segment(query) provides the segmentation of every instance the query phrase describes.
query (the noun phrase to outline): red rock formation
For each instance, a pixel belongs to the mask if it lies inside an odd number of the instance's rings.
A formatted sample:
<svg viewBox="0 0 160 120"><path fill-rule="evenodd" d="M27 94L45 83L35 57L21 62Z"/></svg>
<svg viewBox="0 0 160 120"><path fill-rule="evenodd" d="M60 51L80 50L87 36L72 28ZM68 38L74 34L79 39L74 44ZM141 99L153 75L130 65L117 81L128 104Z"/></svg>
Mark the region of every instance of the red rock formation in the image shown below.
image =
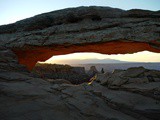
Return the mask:
<svg viewBox="0 0 160 120"><path fill-rule="evenodd" d="M8 49L12 49L17 55L20 63L26 65L31 70L37 61L44 61L48 59L54 55L60 55L72 53L77 52L96 52L106 54L119 54L132 53L140 51L146 50L154 52L160 52L160 16L160 11L138 10L127 10L129 11L114 8L106 7L90 7L85 7L71 8L47 13L35 16L31 18L25 19L12 24L0 26L0 48L4 47Z"/></svg>
<svg viewBox="0 0 160 120"><path fill-rule="evenodd" d="M55 85L63 81L58 81L53 85L27 72L23 65L19 65L16 57L11 50L15 52L18 57L20 63L25 65L31 70L37 61L44 61L55 55L59 55L77 52L97 52L107 54L119 54L132 53L145 50L160 53L160 11L138 10L123 10L106 7L97 7L85 7L71 8L42 14L12 24L0 26L0 102L0 118L5 120L16 119L46 119L53 120L66 119L68 120L77 118L77 120L100 119L104 120L109 119L116 119L120 120L124 119L129 120L134 119L151 120L158 120L160 117L159 111L160 111L159 101L160 95L160 71L147 70L142 68L132 68L125 71L121 74L114 72L109 79L112 83L109 83L105 73L101 77L97 76L99 83L103 82L107 86L102 86L95 82L91 85L84 84L78 85Z"/></svg>
<svg viewBox="0 0 160 120"><path fill-rule="evenodd" d="M27 68L31 70L38 61L44 61L55 55L61 55L78 52L95 52L105 54L122 54L133 53L146 50L153 52L155 52L160 53L160 50L158 49L153 48L152 46L146 43L140 42L128 42L120 41L117 41L113 42L109 42L93 44L79 45L73 45L69 46L63 45L51 46L47 47L43 46L44 47L26 46L22 49L24 50L19 50L13 49L17 56L20 63L21 64L23 64L27 66Z"/></svg>

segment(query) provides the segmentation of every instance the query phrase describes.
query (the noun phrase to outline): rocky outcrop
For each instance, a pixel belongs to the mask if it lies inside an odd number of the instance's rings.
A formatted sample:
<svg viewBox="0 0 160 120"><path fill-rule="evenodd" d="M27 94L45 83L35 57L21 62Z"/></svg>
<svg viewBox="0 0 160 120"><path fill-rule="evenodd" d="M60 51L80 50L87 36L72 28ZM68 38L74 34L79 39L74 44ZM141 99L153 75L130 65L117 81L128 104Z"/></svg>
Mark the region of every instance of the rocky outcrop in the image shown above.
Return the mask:
<svg viewBox="0 0 160 120"><path fill-rule="evenodd" d="M133 67L135 68L130 68L126 70L116 70L111 74L98 74L97 77L95 81L101 84L102 85L106 86L111 89L118 89L125 90L133 92L137 92L141 94L145 95L158 99L160 99L160 71L154 70L149 70L142 67Z"/></svg>
<svg viewBox="0 0 160 120"><path fill-rule="evenodd" d="M73 85L62 79L56 80L51 79L47 79L38 78L29 72L23 67L16 62L18 58L4 55L4 51L0 51L0 59L3 55L3 59L1 59L0 70L0 118L6 120L14 120L12 119L21 120L29 120L27 119L36 120L40 119L55 120L61 120L59 119L68 120L75 120L73 119L82 120L100 120L112 119L123 120L158 120L160 116L160 112L159 91L159 82L151 82L152 80L147 83L132 83L124 84L115 89L109 89L112 87L103 86L98 83L94 82L90 85L85 83L78 85ZM153 79L157 81L159 77L159 71L147 70L142 71L140 70L138 76L142 76L152 75ZM121 70L117 70L113 73L125 76L125 71ZM141 67L139 68L131 68L127 71L133 70L140 69L144 69ZM15 56L13 52L7 51L9 55ZM6 64L4 68L2 63ZM102 74L107 76L111 74ZM10 66L11 62L14 65ZM12 67L14 66L20 66L18 67Z"/></svg>
<svg viewBox="0 0 160 120"><path fill-rule="evenodd" d="M95 66L91 66L89 70L88 72L87 70L87 73L90 78L94 76L98 73L99 73Z"/></svg>
<svg viewBox="0 0 160 120"><path fill-rule="evenodd" d="M46 13L22 20L12 24L0 26L0 47L5 47L11 49L15 52L18 57L20 63L26 65L30 70L39 61L43 61L48 59L54 55L66 54L76 52L97 52L107 54L119 54L132 53L140 51L146 50L154 52L160 52L160 35L159 31L160 27L160 11L136 10L129 10L127 11L119 9L107 7L79 7L77 8L72 8Z"/></svg>
<svg viewBox="0 0 160 120"><path fill-rule="evenodd" d="M160 117L160 106L159 91L160 93L159 71L151 70L147 70L141 67L139 68L131 68L127 70L117 70L110 74L103 74L107 81L103 80L103 86L100 79L98 84L95 80L89 85L85 83L78 85L69 84L64 79L56 80L50 79L48 81L35 75L28 71L24 66L19 64L19 62L24 64L31 69L38 60L45 60L53 55L70 53L80 51L92 51L111 54L112 53L123 53L134 52L144 50L159 52L159 11L155 12L139 10L133 10L125 11L117 9L98 7L81 7L79 8L63 10L40 15L13 24L0 27L0 119L5 120L37 120L41 119L48 120L100 120L158 120ZM119 40L125 40L125 42L114 42Z"/></svg>
<svg viewBox="0 0 160 120"><path fill-rule="evenodd" d="M89 76L86 74L85 69L84 67L73 67L69 65L52 64L42 63L37 63L33 70L33 73L37 74L41 77L45 79L64 79L69 81L73 84L79 84L84 82L88 82L89 80Z"/></svg>
<svg viewBox="0 0 160 120"><path fill-rule="evenodd" d="M3 49L2 47L0 50L0 69L3 71L13 71L26 72L27 70L24 65L20 65L18 62L17 56L13 53L14 52L8 49Z"/></svg>
<svg viewBox="0 0 160 120"><path fill-rule="evenodd" d="M101 84L111 86L120 86L126 84L134 83L139 84L144 83L155 82L159 82L160 78L160 71L156 70L150 70L146 69L143 67L132 67L134 68L129 68L126 70L114 70L112 74L107 73L105 74L101 74L97 75L97 77L96 81L100 83Z"/></svg>

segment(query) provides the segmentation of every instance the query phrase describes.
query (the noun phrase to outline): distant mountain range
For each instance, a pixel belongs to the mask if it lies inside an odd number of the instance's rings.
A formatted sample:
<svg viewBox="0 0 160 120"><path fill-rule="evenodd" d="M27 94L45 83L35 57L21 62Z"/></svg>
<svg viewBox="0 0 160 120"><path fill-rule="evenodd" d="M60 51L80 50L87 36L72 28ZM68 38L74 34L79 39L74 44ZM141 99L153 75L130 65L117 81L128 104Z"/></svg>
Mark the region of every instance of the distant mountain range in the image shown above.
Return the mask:
<svg viewBox="0 0 160 120"><path fill-rule="evenodd" d="M127 69L131 67L137 67L142 66L146 68L147 69L151 69L160 70L160 63L158 62L133 62L123 61L112 59L106 58L108 59L100 59L95 58L91 59L73 59L63 60L59 60L56 62L55 60L56 64L68 64L72 66L76 66L85 67L85 69L88 71L89 70L91 66L95 66L99 72L103 67L104 69L105 73L106 71L110 72L114 70L115 69Z"/></svg>
<svg viewBox="0 0 160 120"><path fill-rule="evenodd" d="M127 63L108 63L98 64L100 63L96 64L74 64L71 66L75 66L86 67L84 68L88 71L89 70L91 66L95 66L99 72L100 70L101 72L102 67L103 68L105 72L111 72L115 70L116 69L121 69L125 70L132 67L138 67L142 66L147 69L149 69L160 70L160 63L145 63L141 62L137 63L139 62L135 63L129 62Z"/></svg>
<svg viewBox="0 0 160 120"><path fill-rule="evenodd" d="M61 64L102 64L117 63L129 63L127 61L123 61L112 59L106 58L108 59L99 59L95 58L93 59L76 59L62 60L58 60L58 63Z"/></svg>

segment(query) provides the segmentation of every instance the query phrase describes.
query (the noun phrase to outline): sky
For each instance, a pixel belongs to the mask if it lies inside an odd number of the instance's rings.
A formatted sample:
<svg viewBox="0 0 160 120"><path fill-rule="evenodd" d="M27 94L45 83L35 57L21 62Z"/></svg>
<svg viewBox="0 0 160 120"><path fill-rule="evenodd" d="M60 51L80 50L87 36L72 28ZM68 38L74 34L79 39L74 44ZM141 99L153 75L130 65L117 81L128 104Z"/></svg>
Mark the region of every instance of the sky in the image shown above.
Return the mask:
<svg viewBox="0 0 160 120"><path fill-rule="evenodd" d="M118 8L126 10L133 9L145 9L155 11L160 10L160 0L0 0L0 12L1 10L0 19L0 25L2 25L16 22L17 21L43 13L52 11L71 7L86 6L107 6L115 8ZM65 56L64 58L75 59L85 58L86 60L89 56L89 58L93 58L93 56L95 56L100 59L110 58L115 59L127 61L137 61L142 62L140 61L149 62L160 62L160 54L145 51L140 53L136 53L132 55L125 55L127 56L121 55L105 55L94 53L90 53L80 54L76 53L71 55ZM56 56L55 59L63 59L63 57L64 56Z"/></svg>
<svg viewBox="0 0 160 120"><path fill-rule="evenodd" d="M0 19L0 25L12 23L20 20L23 19L39 14L52 11L66 8L70 7L87 6L106 6L123 9L125 10L132 9L136 9L134 8L141 9L146 9L155 11L160 10L160 0L0 0L0 12L1 10Z"/></svg>
<svg viewBox="0 0 160 120"><path fill-rule="evenodd" d="M160 54L147 51L142 51L144 52L139 52L131 54L124 54L112 55L108 55L96 53L76 53L65 55L54 56L46 61L48 63L52 63L65 64L65 60L69 60L80 59L80 60L87 59L113 59L122 61L135 62L160 62Z"/></svg>

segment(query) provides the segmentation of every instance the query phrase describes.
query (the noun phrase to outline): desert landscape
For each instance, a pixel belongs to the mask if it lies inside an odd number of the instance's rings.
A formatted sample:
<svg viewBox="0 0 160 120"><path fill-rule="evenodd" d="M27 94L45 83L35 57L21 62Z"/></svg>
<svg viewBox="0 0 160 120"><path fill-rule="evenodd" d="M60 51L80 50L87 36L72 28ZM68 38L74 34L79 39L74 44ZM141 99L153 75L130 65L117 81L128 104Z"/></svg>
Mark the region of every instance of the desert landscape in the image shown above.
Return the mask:
<svg viewBox="0 0 160 120"><path fill-rule="evenodd" d="M160 70L160 63L111 63L103 64L105 63L99 64L93 63L91 64L71 64L71 66L78 66L85 67L86 70L89 70L91 66L95 66L99 72L100 70L101 72L102 67L103 68L105 72L112 72L116 69L120 69L124 70L129 68L132 67L138 67L142 66L147 69L158 70Z"/></svg>
<svg viewBox="0 0 160 120"><path fill-rule="evenodd" d="M110 55L113 54L120 54L135 53L141 51L148 51L160 54L160 11L143 10L139 9L124 10L117 8L95 6L85 7L68 8L41 14L10 24L0 26L0 119L3 120L159 120L160 116L160 66L159 62L155 63L140 63L120 62L116 60L112 63L105 63L101 62L96 64L82 64L80 63L71 65L40 63L39 61L44 62L53 56L62 55L79 52L96 52Z"/></svg>

